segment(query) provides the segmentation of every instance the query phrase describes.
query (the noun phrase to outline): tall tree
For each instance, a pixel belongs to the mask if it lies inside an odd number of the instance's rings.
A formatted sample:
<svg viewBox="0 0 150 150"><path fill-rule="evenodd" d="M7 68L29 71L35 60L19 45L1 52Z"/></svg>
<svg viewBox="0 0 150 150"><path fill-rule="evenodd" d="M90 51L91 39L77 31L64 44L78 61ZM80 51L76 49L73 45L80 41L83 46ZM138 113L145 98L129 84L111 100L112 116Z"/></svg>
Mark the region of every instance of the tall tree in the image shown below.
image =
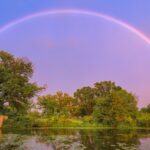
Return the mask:
<svg viewBox="0 0 150 150"><path fill-rule="evenodd" d="M80 116L91 115L93 111L93 108L95 103L94 92L93 88L89 87L84 87L80 89L79 89L74 93L75 101L76 106L78 106L77 109L77 114Z"/></svg>
<svg viewBox="0 0 150 150"><path fill-rule="evenodd" d="M113 90L107 95L100 97L97 98L95 107L94 108L94 112L93 114L95 118L98 122L103 124L116 126L122 123L125 123L128 119L133 120L137 119L136 118L137 112L138 111L137 106L137 101L134 95L133 95L125 90L121 89Z"/></svg>
<svg viewBox="0 0 150 150"><path fill-rule="evenodd" d="M30 80L33 74L33 66L31 62L29 60L21 58L16 58L12 55L4 51L0 51L0 109L1 113L4 113L6 111L6 107L7 108L18 111L26 111L29 106L31 102L31 98L32 98L39 92L43 89L43 87L39 87L36 83L31 83Z"/></svg>
<svg viewBox="0 0 150 150"><path fill-rule="evenodd" d="M75 100L77 101L75 101L77 108L77 115L82 116L88 115L92 115L94 106L95 104L95 99L101 97L102 97L111 93L112 90L117 89L121 89L121 87L115 85L115 83L110 81L104 81L100 82L96 82L94 85L94 87L89 87L89 86L81 88L82 89L77 89L77 90L74 94Z"/></svg>
<svg viewBox="0 0 150 150"><path fill-rule="evenodd" d="M105 96L109 94L115 89L121 89L121 87L120 86L116 86L116 84L114 82L110 81L103 81L99 82L96 82L94 85L95 98L96 97L100 97Z"/></svg>

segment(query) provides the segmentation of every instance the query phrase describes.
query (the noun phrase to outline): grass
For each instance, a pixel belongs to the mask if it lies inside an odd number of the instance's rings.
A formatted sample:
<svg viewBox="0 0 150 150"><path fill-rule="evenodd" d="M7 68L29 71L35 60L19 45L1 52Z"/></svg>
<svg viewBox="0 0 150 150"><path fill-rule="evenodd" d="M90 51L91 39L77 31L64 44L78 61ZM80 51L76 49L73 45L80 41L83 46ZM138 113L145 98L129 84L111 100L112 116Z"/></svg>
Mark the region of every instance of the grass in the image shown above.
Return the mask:
<svg viewBox="0 0 150 150"><path fill-rule="evenodd" d="M33 117L28 116L30 117L12 118L7 120L4 124L3 128L6 129L13 129L11 128L18 129L48 129L52 128L69 129L150 129L149 127L141 127L133 125L134 126L125 125L123 124L116 127L108 126L96 123L93 119L89 117L79 118L68 118L64 116L54 117L55 116L49 117L41 118Z"/></svg>

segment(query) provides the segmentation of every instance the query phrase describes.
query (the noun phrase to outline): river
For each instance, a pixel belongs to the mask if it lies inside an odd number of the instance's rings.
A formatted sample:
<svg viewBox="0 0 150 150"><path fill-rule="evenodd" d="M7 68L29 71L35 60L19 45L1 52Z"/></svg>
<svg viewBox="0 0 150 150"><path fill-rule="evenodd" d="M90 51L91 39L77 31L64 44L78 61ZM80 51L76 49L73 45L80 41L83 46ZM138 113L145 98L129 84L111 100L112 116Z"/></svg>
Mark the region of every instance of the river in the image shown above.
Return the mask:
<svg viewBox="0 0 150 150"><path fill-rule="evenodd" d="M0 150L150 150L150 130L125 130L95 129L71 129L67 128L69 129L39 129L33 130L29 129L25 130L7 130L1 131L0 136Z"/></svg>

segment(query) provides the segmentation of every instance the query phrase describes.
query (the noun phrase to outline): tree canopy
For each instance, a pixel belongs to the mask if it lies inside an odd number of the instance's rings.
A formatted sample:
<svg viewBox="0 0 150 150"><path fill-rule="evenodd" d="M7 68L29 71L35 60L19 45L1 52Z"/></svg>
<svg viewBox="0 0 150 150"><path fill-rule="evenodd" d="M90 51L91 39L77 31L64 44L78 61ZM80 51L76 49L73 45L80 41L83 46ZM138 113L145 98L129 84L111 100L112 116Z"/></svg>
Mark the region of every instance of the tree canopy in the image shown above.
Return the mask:
<svg viewBox="0 0 150 150"><path fill-rule="evenodd" d="M74 97L76 101L76 105L78 106L76 112L77 110L77 115L82 116L88 115L92 115L94 107L96 103L96 99L99 98L103 98L101 97L107 96L114 90L121 89L121 87L120 86L116 86L114 82L110 81L102 81L100 82L96 82L94 85L94 87L89 87L89 86L81 88L82 89L77 89L75 93L74 92Z"/></svg>
<svg viewBox="0 0 150 150"><path fill-rule="evenodd" d="M46 115L63 115L61 114L67 115L71 115L73 112L73 98L66 93L60 92L58 92L54 95L49 95L51 94L44 96L42 96L38 97L38 108L41 109L43 114Z"/></svg>
<svg viewBox="0 0 150 150"><path fill-rule="evenodd" d="M113 90L107 95L100 97L99 96L96 100L96 104L94 108L94 112L93 114L97 122L104 124L113 126L117 126L118 124L125 123L125 122L130 124L130 121L136 120L137 110L138 112L137 105L137 101L134 95L130 93L125 90L121 89Z"/></svg>
<svg viewBox="0 0 150 150"><path fill-rule="evenodd" d="M95 95L94 92L93 88L89 87L84 87L80 89L76 89L78 90L74 93L75 103L76 107L77 106L76 114L80 116L91 115L93 111L93 107L95 103L94 96Z"/></svg>
<svg viewBox="0 0 150 150"><path fill-rule="evenodd" d="M30 100L39 92L43 89L43 87L39 87L36 83L31 83L30 80L33 74L33 66L31 62L29 60L21 58L16 58L12 55L6 52L2 51L0 51L0 109L1 113L6 112L6 109L18 111L22 111L27 109L29 106L31 102Z"/></svg>
<svg viewBox="0 0 150 150"><path fill-rule="evenodd" d="M141 111L142 112L146 113L150 113L150 104L146 105L148 106L142 108Z"/></svg>

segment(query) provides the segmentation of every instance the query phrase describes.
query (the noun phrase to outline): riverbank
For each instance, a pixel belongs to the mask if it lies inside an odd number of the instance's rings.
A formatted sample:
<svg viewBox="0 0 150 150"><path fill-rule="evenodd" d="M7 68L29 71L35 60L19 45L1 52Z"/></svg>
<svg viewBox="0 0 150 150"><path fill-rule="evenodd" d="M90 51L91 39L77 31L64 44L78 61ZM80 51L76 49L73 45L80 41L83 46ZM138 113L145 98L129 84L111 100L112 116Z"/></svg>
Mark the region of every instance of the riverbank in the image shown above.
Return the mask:
<svg viewBox="0 0 150 150"><path fill-rule="evenodd" d="M145 127L135 125L137 124L130 125L132 124L127 124L123 123L116 126L110 126L98 123L97 123L89 117L79 118L67 118L63 116L59 116L57 119L57 117L41 118L24 117L20 118L16 117L17 118L11 118L4 122L3 129L56 129L54 128L61 129L150 129L150 127Z"/></svg>

